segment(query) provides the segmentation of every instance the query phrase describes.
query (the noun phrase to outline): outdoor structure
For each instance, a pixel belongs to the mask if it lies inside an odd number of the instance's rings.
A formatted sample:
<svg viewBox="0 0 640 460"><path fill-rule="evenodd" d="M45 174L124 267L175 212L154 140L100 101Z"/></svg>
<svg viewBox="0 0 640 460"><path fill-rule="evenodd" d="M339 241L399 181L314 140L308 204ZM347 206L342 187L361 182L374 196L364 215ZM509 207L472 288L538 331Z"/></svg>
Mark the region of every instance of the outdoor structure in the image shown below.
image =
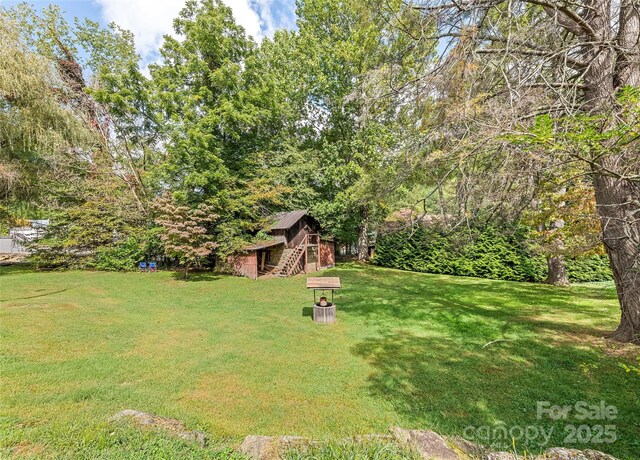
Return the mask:
<svg viewBox="0 0 640 460"><path fill-rule="evenodd" d="M9 229L9 236L0 236L0 254L25 254L31 251L26 246L26 244L44 236L46 228L49 224L49 219L45 220L26 220L27 225L20 226Z"/></svg>
<svg viewBox="0 0 640 460"><path fill-rule="evenodd" d="M297 210L288 212L279 213L269 218L272 223L268 229L268 233L272 238L267 241L244 247L240 253L229 258L229 262L235 274L255 279L261 276L272 275L286 277L302 272L307 273L335 266L335 248L334 241L329 238L322 238L320 234L321 228L318 222L308 214L308 210Z"/></svg>
<svg viewBox="0 0 640 460"><path fill-rule="evenodd" d="M341 288L340 277L314 277L307 279L307 289L311 289L314 291L313 318L314 322L319 323L330 324L336 322L336 305L334 302L334 291ZM328 301L325 295L326 291L331 291L331 301ZM316 294L317 290L321 292L319 300L316 300Z"/></svg>

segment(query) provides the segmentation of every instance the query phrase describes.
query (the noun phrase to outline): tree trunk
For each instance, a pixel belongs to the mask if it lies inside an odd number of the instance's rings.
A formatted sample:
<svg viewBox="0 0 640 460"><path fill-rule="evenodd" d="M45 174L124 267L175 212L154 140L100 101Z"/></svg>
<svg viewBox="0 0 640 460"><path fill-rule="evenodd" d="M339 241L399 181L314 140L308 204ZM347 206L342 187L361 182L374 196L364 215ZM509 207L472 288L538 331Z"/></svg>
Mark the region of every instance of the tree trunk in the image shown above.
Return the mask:
<svg viewBox="0 0 640 460"><path fill-rule="evenodd" d="M567 274L566 269L564 258L562 255L556 255L554 256L547 256L548 272L546 283L557 286L569 286L570 284Z"/></svg>
<svg viewBox="0 0 640 460"><path fill-rule="evenodd" d="M620 324L611 337L622 342L640 343L640 184L627 179L617 177L609 171L625 171L625 155L634 156L637 152L625 152L621 146L603 146L609 151L609 155L598 155L591 164L597 206L602 228L602 240L609 257L621 310ZM615 40L622 45L616 57L608 47L594 46L589 54L590 64L584 75L586 85L585 96L586 107L590 113L600 113L610 115L615 106L615 88L640 82L640 64L620 50L626 47L632 54L638 51L638 35L640 24L632 1L624 0L620 3L620 29ZM613 37L613 30L611 26L610 1L601 0L596 2L586 15L586 20L602 42L609 42Z"/></svg>
<svg viewBox="0 0 640 460"><path fill-rule="evenodd" d="M602 227L602 240L608 253L621 309L621 319L618 327L611 337L620 341L627 342L640 343L640 186L629 181L597 173L594 178L594 185L597 205Z"/></svg>
<svg viewBox="0 0 640 460"><path fill-rule="evenodd" d="M637 56L639 46L638 37L640 34L640 13L637 5L634 0L620 0L619 26L617 56L615 74L615 83L616 87L620 87L628 85L633 86L640 86L640 61Z"/></svg>
<svg viewBox="0 0 640 460"><path fill-rule="evenodd" d="M364 215L359 229L358 244L358 260L363 261L368 259L368 224L367 220L366 215Z"/></svg>
<svg viewBox="0 0 640 460"><path fill-rule="evenodd" d="M441 186L439 187L438 188L438 196L441 214L442 216L442 221L443 223L447 222L447 210L446 203L444 195L443 187Z"/></svg>

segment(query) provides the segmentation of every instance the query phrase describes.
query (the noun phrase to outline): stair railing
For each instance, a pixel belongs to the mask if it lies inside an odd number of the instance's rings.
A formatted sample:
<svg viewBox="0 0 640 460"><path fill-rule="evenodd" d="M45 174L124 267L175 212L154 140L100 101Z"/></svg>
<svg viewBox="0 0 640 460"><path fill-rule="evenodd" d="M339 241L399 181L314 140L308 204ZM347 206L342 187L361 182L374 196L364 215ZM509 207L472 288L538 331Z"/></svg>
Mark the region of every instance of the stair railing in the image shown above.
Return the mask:
<svg viewBox="0 0 640 460"><path fill-rule="evenodd" d="M301 242L295 247L293 252L290 255L288 259L283 266L283 271L285 276L290 276L298 264L302 256L306 250L308 242L308 235L305 235Z"/></svg>

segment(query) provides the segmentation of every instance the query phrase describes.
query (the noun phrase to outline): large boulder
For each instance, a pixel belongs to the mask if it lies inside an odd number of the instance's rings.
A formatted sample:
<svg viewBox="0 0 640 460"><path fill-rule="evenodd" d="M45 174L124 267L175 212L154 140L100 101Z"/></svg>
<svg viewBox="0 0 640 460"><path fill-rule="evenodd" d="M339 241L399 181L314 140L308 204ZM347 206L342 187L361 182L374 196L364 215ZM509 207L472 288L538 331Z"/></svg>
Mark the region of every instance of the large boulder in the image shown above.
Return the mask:
<svg viewBox="0 0 640 460"><path fill-rule="evenodd" d="M274 437L270 436L247 435L240 447L240 451L249 458L257 460L275 460L279 458L279 454L277 444Z"/></svg>
<svg viewBox="0 0 640 460"><path fill-rule="evenodd" d="M482 459L487 460L484 458L491 453L492 453L490 449L484 446L472 442L460 436L455 436L451 437L444 437L455 450L460 453L463 458L478 459Z"/></svg>
<svg viewBox="0 0 640 460"><path fill-rule="evenodd" d="M459 437L444 437L432 431L424 430L409 430L397 427L392 427L391 432L397 442L408 446L416 451L426 460L522 460L522 457L510 452L494 452L485 446L479 445ZM543 454L533 457L526 456L538 460L616 460L616 458L608 454L598 451L587 449L583 451L579 450L559 447L548 448Z"/></svg>
<svg viewBox="0 0 640 460"><path fill-rule="evenodd" d="M460 460L468 457L457 453L447 441L447 440L435 432L426 430L409 430L394 426L391 430L397 442L407 445L412 448L421 455L424 459L431 460Z"/></svg>
<svg viewBox="0 0 640 460"><path fill-rule="evenodd" d="M617 460L613 456L599 451L588 449L582 451L575 449L556 447L545 450L536 460Z"/></svg>

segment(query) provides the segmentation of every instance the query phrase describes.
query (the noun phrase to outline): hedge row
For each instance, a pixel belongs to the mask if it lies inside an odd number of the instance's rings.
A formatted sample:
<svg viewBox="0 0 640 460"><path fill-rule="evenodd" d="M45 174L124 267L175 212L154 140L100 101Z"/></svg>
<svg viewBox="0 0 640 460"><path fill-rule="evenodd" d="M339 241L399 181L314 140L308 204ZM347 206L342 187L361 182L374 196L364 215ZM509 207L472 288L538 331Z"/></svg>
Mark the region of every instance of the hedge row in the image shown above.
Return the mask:
<svg viewBox="0 0 640 460"><path fill-rule="evenodd" d="M472 230L464 229L445 234L431 229L403 230L379 236L376 242L376 251L373 262L380 266L420 272L478 277L503 280L540 282L545 280L547 275L547 265L544 257L532 252L527 243L527 230L522 227L499 232L495 227L488 227L482 230ZM611 280L611 274L606 257L594 256L567 261L567 269L570 280L576 282Z"/></svg>
<svg viewBox="0 0 640 460"><path fill-rule="evenodd" d="M567 259L566 264L568 275L571 282L585 282L608 281L612 280L612 273L609 262L608 256L604 255L594 255L594 256L571 259Z"/></svg>

